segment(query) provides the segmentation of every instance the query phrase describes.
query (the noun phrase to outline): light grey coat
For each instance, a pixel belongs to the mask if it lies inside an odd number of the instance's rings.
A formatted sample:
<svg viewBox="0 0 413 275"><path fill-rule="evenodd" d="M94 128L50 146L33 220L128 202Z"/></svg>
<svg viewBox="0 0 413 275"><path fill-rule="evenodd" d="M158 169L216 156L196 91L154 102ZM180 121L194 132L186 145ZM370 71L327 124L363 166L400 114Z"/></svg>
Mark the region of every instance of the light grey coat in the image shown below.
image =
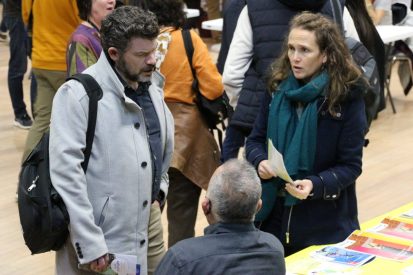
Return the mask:
<svg viewBox="0 0 413 275"><path fill-rule="evenodd" d="M86 177L81 166L84 156L82 151L85 147L88 112L88 97L81 83L73 80L67 82L59 88L53 102L50 131L50 169L53 185L62 197L67 207L70 217L70 238L64 247L56 253L56 274L81 274L77 268L77 261L82 264L90 262L108 252L136 255L141 268L141 274L147 274L147 262L148 225L151 202L152 178L151 152L149 146L148 135L141 108L124 94L124 87L111 67L103 53L97 62L84 72L93 76L103 89L103 97L98 103L98 111L94 141ZM174 126L172 116L162 98L163 76L154 72L149 92L160 122L163 157L161 189L167 195L168 181L167 172L173 149Z"/></svg>

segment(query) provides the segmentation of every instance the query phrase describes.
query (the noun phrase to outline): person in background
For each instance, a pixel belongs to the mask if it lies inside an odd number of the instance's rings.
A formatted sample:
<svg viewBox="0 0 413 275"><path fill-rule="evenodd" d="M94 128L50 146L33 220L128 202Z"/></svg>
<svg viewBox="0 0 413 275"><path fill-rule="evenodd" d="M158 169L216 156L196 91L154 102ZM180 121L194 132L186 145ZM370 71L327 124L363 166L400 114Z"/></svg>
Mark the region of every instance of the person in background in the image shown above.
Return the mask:
<svg viewBox="0 0 413 275"><path fill-rule="evenodd" d="M410 7L413 1L409 0L364 0L369 14L373 21L375 25L406 25L404 24L411 25L412 18L413 16ZM395 14L398 18L394 18ZM403 18L399 18L400 15ZM409 20L411 22L405 22ZM400 14L397 12L401 12Z"/></svg>
<svg viewBox="0 0 413 275"><path fill-rule="evenodd" d="M32 125L32 120L27 111L26 105L24 101L23 82L28 64L27 60L30 55L31 47L28 35L22 20L22 10L21 1L15 0L7 0L4 4L3 12L4 16L3 20L6 27L9 31L10 40L9 45L10 55L8 67L8 87L14 113L14 125L23 129L29 129ZM34 77L30 78L33 83L30 87L30 98L32 109L36 96L36 81Z"/></svg>
<svg viewBox="0 0 413 275"><path fill-rule="evenodd" d="M239 149L244 146L245 139L250 133L259 110L261 100L265 91L265 76L270 64L279 54L279 50L288 29L288 23L293 16L301 11L305 10L323 13L333 18L333 13L330 1L324 0L311 1L303 0L257 0L248 2L240 14L225 64L223 76L224 87L234 111L228 126L221 155L223 161L238 157ZM352 31L354 25L351 18L345 9L343 14L344 28L346 32Z"/></svg>
<svg viewBox="0 0 413 275"><path fill-rule="evenodd" d="M91 274L78 270L78 264L95 272L103 272L108 266L109 252L136 256L138 266L137 273L147 274L148 227L151 203L160 200L161 189L164 198L167 194L168 180L168 170L173 148L173 118L163 99L163 77L154 71L155 63L156 38L159 33L159 29L155 15L136 7L124 6L115 10L102 21L101 28L102 53L96 63L83 72L94 77L102 89L103 97L99 100L94 141L86 176L81 167L87 124L88 99L84 88L78 81L70 80L60 87L53 101L50 131L50 172L53 185L64 201L70 217L70 235L65 246L56 253L56 274ZM160 217L160 209L158 205L158 213Z"/></svg>
<svg viewBox="0 0 413 275"><path fill-rule="evenodd" d="M380 100L378 112L382 111L385 107L384 82L386 78L385 71L386 62L385 57L385 46L371 18L368 13L364 0L346 0L345 5L350 14L353 19L356 30L360 40L363 44L373 56L376 62L380 80L381 91L380 94Z"/></svg>
<svg viewBox="0 0 413 275"><path fill-rule="evenodd" d="M226 0L225 5L223 9L223 26L221 40L221 45L218 57L217 62L218 71L222 74L224 69L225 62L228 54L228 52L233 36L237 23L238 18L240 13L246 4L246 0Z"/></svg>
<svg viewBox="0 0 413 275"><path fill-rule="evenodd" d="M212 20L214 19L221 18L221 5L224 6L226 1L224 0L206 0L206 6L207 10L208 20ZM214 42L219 43L221 39L221 32L215 31L211 31L211 35Z"/></svg>
<svg viewBox="0 0 413 275"><path fill-rule="evenodd" d="M153 0L148 2L148 9L155 13L161 26L161 32L158 38L158 61L157 66L166 79L164 90L165 100L173 115L175 123L175 144L173 157L169 172L170 182L167 200L168 235L168 247L179 241L193 236L201 190L207 188L210 177L219 164L219 150L213 135L209 131L195 103L196 94L192 88L193 78L191 66L195 69L200 91L208 99L215 99L222 95L223 91L222 79L210 56L206 45L195 31L190 31L194 50L192 64L189 63L185 49L182 34L182 28L185 18L181 0Z"/></svg>
<svg viewBox="0 0 413 275"><path fill-rule="evenodd" d="M0 41L2 41L7 42L8 36L7 31L8 31L7 27L5 23L4 16L5 18L5 1L1 1L2 5L3 5L2 14L2 18L0 24Z"/></svg>
<svg viewBox="0 0 413 275"><path fill-rule="evenodd" d="M33 41L32 56L32 67L37 83L37 93L34 105L34 122L28 134L23 154L22 161L24 161L40 140L49 127L52 103L53 98L57 90L65 81L67 74L67 70L65 58L66 54L67 43L71 35L81 21L78 15L78 10L76 0L59 1L51 0L34 1L30 0L22 0L22 9L23 21L28 27L31 15L33 18L33 26L32 37Z"/></svg>
<svg viewBox="0 0 413 275"><path fill-rule="evenodd" d="M96 63L101 53L102 49L100 35L101 21L115 9L116 0L77 0L77 3L79 11L79 17L83 20L81 23L72 34L69 40L66 54L67 68L67 72L68 76L83 72L88 67Z"/></svg>
<svg viewBox="0 0 413 275"><path fill-rule="evenodd" d="M377 25L392 25L392 15L391 10L392 0L365 0L367 9L369 14L372 19L374 24Z"/></svg>
<svg viewBox="0 0 413 275"><path fill-rule="evenodd" d="M282 275L286 272L283 249L279 240L272 235L256 229L253 223L255 213L261 208L261 184L254 168L245 160L234 159L225 163L216 170L210 181L206 195L202 203L202 209L209 224L204 230L204 236L184 240L170 247L154 274L160 275L211 274L267 274Z"/></svg>
<svg viewBox="0 0 413 275"><path fill-rule="evenodd" d="M312 245L335 243L342 241L353 231L359 228L355 182L362 170L362 153L367 125L364 106L363 93L368 84L357 65L352 62L352 57L336 24L322 15L306 12L293 17L290 28L279 58L272 64L268 82L268 90L262 102L261 108L251 134L246 141L246 157L257 169L259 175L263 182L263 208L257 215L256 220L262 230L273 234L280 239L284 246L285 254L289 255ZM290 184L277 176L268 157L268 149L270 141L282 155L287 170L293 180Z"/></svg>

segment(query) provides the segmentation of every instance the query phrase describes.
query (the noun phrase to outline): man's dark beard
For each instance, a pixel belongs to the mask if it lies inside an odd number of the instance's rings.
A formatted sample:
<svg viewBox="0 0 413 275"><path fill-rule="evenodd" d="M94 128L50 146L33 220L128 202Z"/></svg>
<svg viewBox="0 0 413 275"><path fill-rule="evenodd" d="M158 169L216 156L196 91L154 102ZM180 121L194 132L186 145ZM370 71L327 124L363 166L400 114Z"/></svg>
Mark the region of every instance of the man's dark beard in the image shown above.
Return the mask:
<svg viewBox="0 0 413 275"><path fill-rule="evenodd" d="M137 74L130 73L126 66L126 63L123 58L121 58L119 63L118 66L117 65L119 71L123 73L124 76L127 80L134 81L138 82L139 80L140 74L136 73ZM139 72L152 72L155 70L155 66L153 65L147 65Z"/></svg>

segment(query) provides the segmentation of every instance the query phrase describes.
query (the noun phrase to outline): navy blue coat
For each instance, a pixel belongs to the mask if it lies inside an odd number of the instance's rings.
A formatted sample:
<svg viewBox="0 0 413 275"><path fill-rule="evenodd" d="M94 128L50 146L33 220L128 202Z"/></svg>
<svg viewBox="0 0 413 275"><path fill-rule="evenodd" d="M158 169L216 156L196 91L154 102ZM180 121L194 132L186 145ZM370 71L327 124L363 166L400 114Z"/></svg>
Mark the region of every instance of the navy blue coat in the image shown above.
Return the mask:
<svg viewBox="0 0 413 275"><path fill-rule="evenodd" d="M313 196L306 199L291 208L283 205L283 198L278 197L276 205L273 210L271 224L275 235L280 239L287 249L291 246L300 249L309 245L336 243L343 240L354 230L359 228L356 194L355 181L362 171L362 153L367 125L361 87L354 87L348 97L339 106L337 115L333 117L327 110L327 105L323 99L319 99L316 155L313 169L314 173L307 177L313 184ZM256 168L261 161L267 159L267 144L266 140L268 115L271 98L270 94L266 93L252 132L246 143L246 157ZM289 231L289 244L286 244L286 234L290 211L291 213Z"/></svg>

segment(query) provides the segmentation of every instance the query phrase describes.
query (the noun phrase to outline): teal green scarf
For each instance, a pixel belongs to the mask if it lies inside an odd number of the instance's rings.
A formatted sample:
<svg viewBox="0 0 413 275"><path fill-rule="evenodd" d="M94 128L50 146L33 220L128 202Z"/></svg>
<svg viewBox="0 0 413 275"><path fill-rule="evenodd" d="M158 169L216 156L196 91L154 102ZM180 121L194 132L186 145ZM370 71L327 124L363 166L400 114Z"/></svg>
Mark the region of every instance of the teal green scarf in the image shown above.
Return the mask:
<svg viewBox="0 0 413 275"><path fill-rule="evenodd" d="M267 138L272 140L274 146L283 156L285 165L288 172L293 180L301 179L310 174L313 168L316 147L317 129L317 98L324 96L323 91L329 80L328 74L324 71L302 87L292 74L280 84L274 95L269 107L269 112L267 134ZM257 215L256 220L261 220L265 219L272 209L279 189L284 185L284 181L277 177L276 179L268 183L263 183L263 208ZM297 199L286 193L285 205L291 206L297 203ZM304 106L300 117L298 116L296 107L298 102L302 103Z"/></svg>

